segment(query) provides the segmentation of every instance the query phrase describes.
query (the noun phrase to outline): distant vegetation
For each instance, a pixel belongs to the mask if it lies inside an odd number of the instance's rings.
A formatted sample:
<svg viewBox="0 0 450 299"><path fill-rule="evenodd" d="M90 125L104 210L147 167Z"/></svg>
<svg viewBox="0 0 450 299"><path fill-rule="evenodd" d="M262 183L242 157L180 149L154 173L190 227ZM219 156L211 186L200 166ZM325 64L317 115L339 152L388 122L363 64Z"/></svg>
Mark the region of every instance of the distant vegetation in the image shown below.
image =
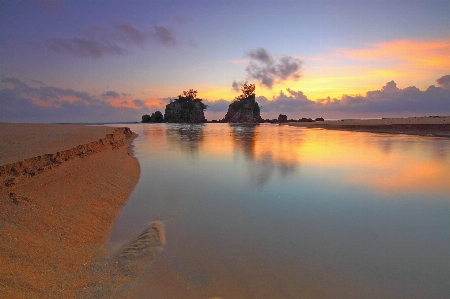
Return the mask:
<svg viewBox="0 0 450 299"><path fill-rule="evenodd" d="M142 116L142 123L160 123L164 122L164 118L163 114L159 111L153 112L151 116L147 114Z"/></svg>

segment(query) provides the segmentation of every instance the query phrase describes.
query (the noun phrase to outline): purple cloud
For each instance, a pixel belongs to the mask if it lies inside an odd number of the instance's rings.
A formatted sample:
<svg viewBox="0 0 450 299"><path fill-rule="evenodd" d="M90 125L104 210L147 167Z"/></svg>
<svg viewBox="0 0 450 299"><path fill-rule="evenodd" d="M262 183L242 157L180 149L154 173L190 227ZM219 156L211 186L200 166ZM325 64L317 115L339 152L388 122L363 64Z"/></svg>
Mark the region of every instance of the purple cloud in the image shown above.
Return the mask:
<svg viewBox="0 0 450 299"><path fill-rule="evenodd" d="M422 91L413 86L402 89L398 88L394 81L389 82L379 90L369 91L364 95L344 95L340 98L330 98L320 99L316 101L311 100L301 91L295 91L289 88L281 92L276 96L270 100L262 96L257 97L256 100L262 108L261 113L263 118L276 118L280 113L288 115L289 118L314 117L339 118L356 117L399 117L414 116L437 115L450 115L450 89L445 89L447 80L450 75L438 79L441 87L437 87L433 85ZM220 114L225 114L228 108L229 102L221 101L215 102L207 102L209 106L207 112L212 114L217 118L222 118ZM234 81L234 86L238 86L238 82Z"/></svg>
<svg viewBox="0 0 450 299"><path fill-rule="evenodd" d="M59 122L107 122L130 121L139 121L142 115L149 112L147 107L137 105L138 109L134 108L113 106L109 102L98 99L91 95L85 92L76 91L71 89L65 89L49 86L31 87L16 78L5 78L1 80L2 85L7 85L0 90L0 121L19 122L38 122L42 123ZM38 99L46 105L38 105L32 99ZM70 97L70 102L66 97Z"/></svg>
<svg viewBox="0 0 450 299"><path fill-rule="evenodd" d="M154 31L152 32L152 36L159 42L164 45L168 46L172 46L177 44L177 42L175 38L174 31L170 27L160 26L154 26Z"/></svg>
<svg viewBox="0 0 450 299"><path fill-rule="evenodd" d="M120 97L119 93L118 93L114 91L106 91L108 92L103 92L105 93L101 94L102 97L107 98L118 98Z"/></svg>
<svg viewBox="0 0 450 299"><path fill-rule="evenodd" d="M450 75L446 75L436 80L436 83L441 87L445 89L450 89Z"/></svg>
<svg viewBox="0 0 450 299"><path fill-rule="evenodd" d="M144 101L139 99L135 99L133 102L137 108L138 107L142 108L146 107L145 104L145 102Z"/></svg>
<svg viewBox="0 0 450 299"><path fill-rule="evenodd" d="M48 49L58 53L69 54L80 57L100 58L106 54L114 54L118 55L126 53L126 50L114 43L105 42L99 41L93 39L81 38L73 38L71 39L60 37L56 38L51 38L46 40L45 43Z"/></svg>
<svg viewBox="0 0 450 299"><path fill-rule="evenodd" d="M128 52L127 48L131 45L135 45L142 46L150 42L167 46L175 46L177 42L174 31L171 27L161 26L154 26L151 30L138 28L129 23L114 23L111 27L93 26L89 27L82 32L81 36L71 38L61 37L49 38L44 43L48 50L60 53L73 55L79 57L100 58L106 55L121 55Z"/></svg>
<svg viewBox="0 0 450 299"><path fill-rule="evenodd" d="M302 116L307 116L311 117L320 116L325 116L330 118L349 117L383 117L433 115L450 115L450 90L432 86L423 92L414 86L403 89L399 89L394 81L390 81L384 86L380 90L367 92L365 96L361 95L344 95L339 99L334 99L328 98L315 101L310 100L300 91L294 91L287 88L287 93L282 92L270 102L264 97L257 98L258 103L262 106L262 113L267 114L273 117L280 113L288 114L288 117L296 118Z"/></svg>
<svg viewBox="0 0 450 299"><path fill-rule="evenodd" d="M260 48L251 51L245 55L251 59L246 69L249 81L255 80L270 89L272 88L274 83L279 83L288 80L298 80L301 76L301 69L302 61L299 59L292 56L284 55L277 58L273 57L265 48ZM234 83L237 81L233 81L233 89L236 89Z"/></svg>

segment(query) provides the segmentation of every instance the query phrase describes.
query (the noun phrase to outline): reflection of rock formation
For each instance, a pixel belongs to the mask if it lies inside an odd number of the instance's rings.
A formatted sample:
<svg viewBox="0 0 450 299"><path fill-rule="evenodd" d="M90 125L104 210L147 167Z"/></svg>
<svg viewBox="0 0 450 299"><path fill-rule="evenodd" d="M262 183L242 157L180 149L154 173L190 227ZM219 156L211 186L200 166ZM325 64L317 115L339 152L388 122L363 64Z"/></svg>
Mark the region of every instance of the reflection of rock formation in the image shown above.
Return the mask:
<svg viewBox="0 0 450 299"><path fill-rule="evenodd" d="M270 149L267 150L262 148L264 146L259 141L259 133L258 131L259 125L230 125L234 144L235 151L239 152L243 152L248 163L249 175L249 180L251 185L255 185L261 187L267 184L274 172L278 171L281 176L284 177L294 173L297 168L297 164L293 162L280 161L274 158L274 156Z"/></svg>
<svg viewBox="0 0 450 299"><path fill-rule="evenodd" d="M167 124L167 140L171 143L180 146L181 150L187 152L191 154L197 154L198 152L204 137L203 130L204 124Z"/></svg>

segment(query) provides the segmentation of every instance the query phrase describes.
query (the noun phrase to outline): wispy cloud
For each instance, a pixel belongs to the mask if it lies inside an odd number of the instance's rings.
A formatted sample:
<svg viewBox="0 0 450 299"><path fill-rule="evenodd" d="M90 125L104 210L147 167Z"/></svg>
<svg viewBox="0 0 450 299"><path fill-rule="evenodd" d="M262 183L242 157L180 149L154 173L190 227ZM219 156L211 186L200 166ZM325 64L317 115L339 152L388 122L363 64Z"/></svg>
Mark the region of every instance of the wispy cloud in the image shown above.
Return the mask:
<svg viewBox="0 0 450 299"><path fill-rule="evenodd" d="M60 37L48 38L44 44L49 50L60 53L73 55L79 57L100 58L106 55L121 55L127 53L129 47L135 45L142 46L150 42L167 46L173 46L178 43L173 28L166 26L154 26L150 29L136 27L131 23L123 23L117 22L110 27L96 26L92 26L85 29L79 36L67 38L68 37Z"/></svg>
<svg viewBox="0 0 450 299"><path fill-rule="evenodd" d="M357 49L341 48L337 50L337 54L344 57L360 61L385 61L411 64L411 65L423 67L437 67L449 69L450 65L450 40L427 41L419 40L396 40L392 41L373 44L365 48Z"/></svg>
<svg viewBox="0 0 450 299"><path fill-rule="evenodd" d="M108 91L101 94L101 96L105 98L119 98L120 96L120 94L114 91Z"/></svg>

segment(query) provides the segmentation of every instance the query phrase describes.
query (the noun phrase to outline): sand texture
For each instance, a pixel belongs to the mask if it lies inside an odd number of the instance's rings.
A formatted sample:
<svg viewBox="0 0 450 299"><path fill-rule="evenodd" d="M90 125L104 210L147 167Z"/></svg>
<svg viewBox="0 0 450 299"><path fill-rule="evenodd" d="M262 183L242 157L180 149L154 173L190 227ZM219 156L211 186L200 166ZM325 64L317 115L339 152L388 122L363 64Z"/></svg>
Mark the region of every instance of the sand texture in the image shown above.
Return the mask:
<svg viewBox="0 0 450 299"><path fill-rule="evenodd" d="M161 223L154 223L114 254L108 256L108 235L113 223L138 181L140 172L138 161L129 154L132 131L126 128L94 127L72 125L0 124L0 298L126 298L128 291L150 267L165 241Z"/></svg>
<svg viewBox="0 0 450 299"><path fill-rule="evenodd" d="M349 119L337 121L309 122L296 122L284 123L289 125L302 127L331 129L338 130L360 131L369 132L403 134L450 137L450 116L440 116L436 117L420 117L398 118L368 119Z"/></svg>

